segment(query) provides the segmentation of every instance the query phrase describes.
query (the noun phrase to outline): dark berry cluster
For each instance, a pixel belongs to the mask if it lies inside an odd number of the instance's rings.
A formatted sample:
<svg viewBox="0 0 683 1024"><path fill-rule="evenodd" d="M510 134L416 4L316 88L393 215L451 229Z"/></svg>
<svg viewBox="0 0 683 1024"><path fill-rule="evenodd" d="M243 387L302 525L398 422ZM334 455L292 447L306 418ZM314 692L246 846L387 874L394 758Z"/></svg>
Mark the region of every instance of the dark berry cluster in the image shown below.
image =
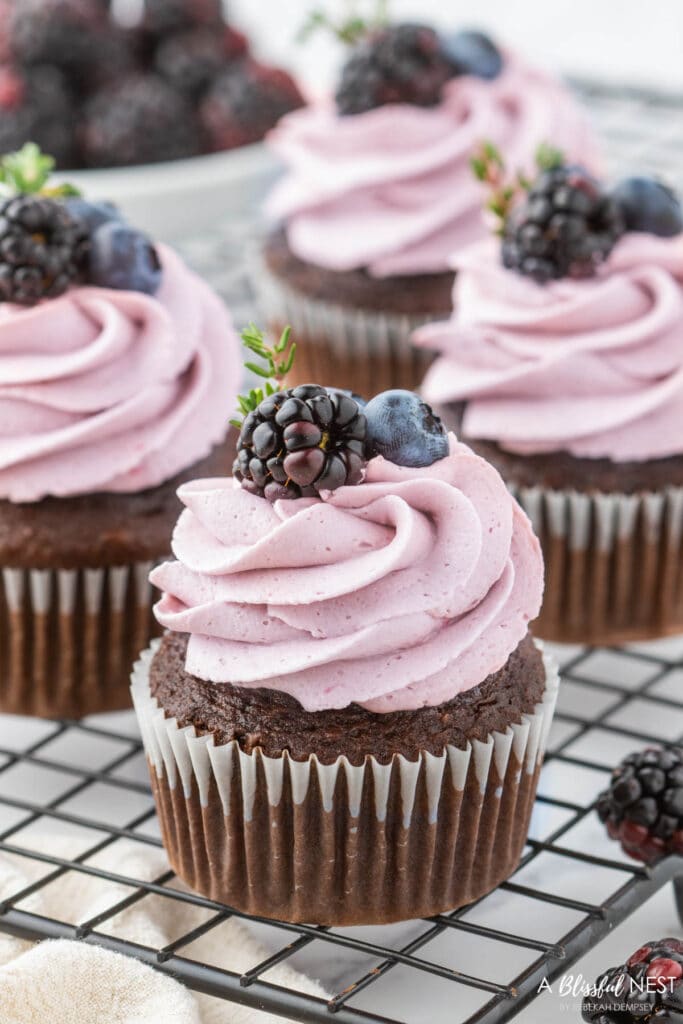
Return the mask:
<svg viewBox="0 0 683 1024"><path fill-rule="evenodd" d="M636 859L649 862L669 853L683 854L683 747L673 747L665 749L649 749L628 755L614 771L609 787L598 799L597 810L611 837L620 841L625 852Z"/></svg>
<svg viewBox="0 0 683 1024"><path fill-rule="evenodd" d="M566 277L583 278L592 276L607 259L622 235L628 231L645 232L662 237L670 237L683 232L683 210L676 194L659 180L643 177L627 178L609 190L583 167L568 164L560 151L543 142L535 155L539 174L531 180L521 173L509 175L502 155L492 142L483 142L470 160L474 174L490 191L486 207L497 223L497 232L502 238L501 255L503 265L542 284Z"/></svg>
<svg viewBox="0 0 683 1024"><path fill-rule="evenodd" d="M368 460L379 455L398 465L410 467L429 466L449 453L449 441L441 421L415 393L399 390L388 391L375 396L367 405L361 397L337 388L306 384L287 389L278 387L292 368L297 345L290 342L291 329L287 327L274 347L267 346L262 332L252 324L241 333L245 346L266 365L247 362L247 369L268 381L264 389L254 389L237 400L244 418L231 421L240 430L233 473L247 491L271 501L317 496L322 492L360 483Z"/></svg>
<svg viewBox="0 0 683 1024"><path fill-rule="evenodd" d="M247 414L241 428L234 473L246 489L271 501L317 495L323 490L333 490L343 485L361 483L365 462L366 419L357 401L349 395L314 385L302 385L288 390L276 392L262 400L256 409Z"/></svg>
<svg viewBox="0 0 683 1024"><path fill-rule="evenodd" d="M157 252L148 238L125 223L115 207L107 203L91 203L73 194L69 186L50 187L49 178L54 162L33 144L27 144L21 151L4 156L0 161L0 173L5 189L12 194L0 204L0 301L31 305L43 299L58 297L76 282L153 294L161 283L162 271Z"/></svg>
<svg viewBox="0 0 683 1024"><path fill-rule="evenodd" d="M432 106L439 102L443 85L451 76L451 70L443 55L438 34L427 25L406 23L380 30L356 49L344 67L336 96L338 110L343 114L357 114L390 103L409 103L421 106Z"/></svg>
<svg viewBox="0 0 683 1024"><path fill-rule="evenodd" d="M508 217L503 235L502 254L503 265L541 283L564 277L588 277L605 261L625 229L620 206L584 168L561 165L543 171L530 187L524 200Z"/></svg>
<svg viewBox="0 0 683 1024"><path fill-rule="evenodd" d="M201 105L201 116L214 150L224 150L257 142L288 112L302 104L301 95L297 85L287 72L265 66L254 61L247 61L234 68L226 70L215 79L203 98Z"/></svg>
<svg viewBox="0 0 683 1024"><path fill-rule="evenodd" d="M0 208L0 300L30 305L42 298L60 295L74 282L82 276L88 246L86 229L80 220L72 216L62 203L35 196L16 196L5 201Z"/></svg>
<svg viewBox="0 0 683 1024"><path fill-rule="evenodd" d="M256 63L250 55L246 38L225 22L221 0L145 0L138 25L126 28L117 23L107 0L0 0L0 151L18 149L28 140L53 153L60 168L118 166L187 157L241 143L245 134L234 131L234 124L248 119L253 127L249 141L262 138L280 116L304 102L294 80L284 72ZM222 102L211 102L206 110L202 101L216 88ZM225 76L230 75L231 89L225 86Z"/></svg>
<svg viewBox="0 0 683 1024"><path fill-rule="evenodd" d="M336 97L339 112L345 115L358 114L390 103L405 103L420 106L434 106L440 101L445 82L459 75L470 74L491 79L501 72L503 62L500 53L490 39L480 32L463 31L442 37L432 28L424 24L403 23L377 28L358 43L344 66Z"/></svg>
<svg viewBox="0 0 683 1024"><path fill-rule="evenodd" d="M660 1024L683 1024L683 942L674 938L665 938L643 944L624 964L610 968L597 979L592 991L582 1001L582 1018L589 1024L628 1024L632 1022Z"/></svg>

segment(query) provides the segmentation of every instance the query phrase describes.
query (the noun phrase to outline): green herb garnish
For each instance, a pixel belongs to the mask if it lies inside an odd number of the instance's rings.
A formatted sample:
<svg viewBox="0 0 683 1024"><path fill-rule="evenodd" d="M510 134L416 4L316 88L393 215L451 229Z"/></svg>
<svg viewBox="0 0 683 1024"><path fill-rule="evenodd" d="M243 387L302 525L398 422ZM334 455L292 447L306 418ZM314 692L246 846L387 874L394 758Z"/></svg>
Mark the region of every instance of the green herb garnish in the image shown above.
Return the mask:
<svg viewBox="0 0 683 1024"><path fill-rule="evenodd" d="M495 234L503 235L506 223L513 207L517 204L521 197L531 189L533 181L520 171L512 175L508 173L504 158L496 146L491 141L484 141L471 158L470 165L476 179L488 186L491 191L484 208L494 215L496 221ZM543 142L538 148L535 155L535 162L540 172L552 170L563 165L565 161L562 151Z"/></svg>
<svg viewBox="0 0 683 1024"><path fill-rule="evenodd" d="M354 46L377 30L389 24L389 0L373 0L374 8L368 16L364 16L359 12L357 0L346 0L347 12L340 17L332 16L325 8L318 7L313 9L297 34L297 41L305 42L320 29L328 30L333 36L346 45Z"/></svg>
<svg viewBox="0 0 683 1024"><path fill-rule="evenodd" d="M55 166L54 158L42 152L38 145L29 141L18 151L7 154L0 159L0 183L11 193L25 195L39 194L55 198L77 196L81 194L73 185L65 184L50 187L48 183Z"/></svg>
<svg viewBox="0 0 683 1024"><path fill-rule="evenodd" d="M285 327L278 342L272 347L267 346L264 333L252 323L242 331L241 337L247 349L263 360L265 365L250 361L245 363L246 368L258 376L264 378L266 382L263 388L252 388L247 395L239 395L237 400L239 409L243 418L250 412L255 410L264 399L280 390L293 365L297 348L296 343L291 342L291 326ZM242 419L234 418L229 423L239 429L242 425Z"/></svg>

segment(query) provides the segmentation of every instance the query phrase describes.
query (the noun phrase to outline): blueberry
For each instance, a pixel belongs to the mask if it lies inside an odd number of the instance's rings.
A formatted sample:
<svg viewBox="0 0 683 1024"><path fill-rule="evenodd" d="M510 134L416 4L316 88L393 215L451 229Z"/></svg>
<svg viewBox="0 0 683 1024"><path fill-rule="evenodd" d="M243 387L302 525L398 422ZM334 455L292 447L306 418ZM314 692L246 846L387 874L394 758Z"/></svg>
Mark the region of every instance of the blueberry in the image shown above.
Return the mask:
<svg viewBox="0 0 683 1024"><path fill-rule="evenodd" d="M364 410L367 421L366 445L368 457L379 455L398 465L409 467L426 467L447 456L449 451L449 441L441 420L433 413L432 409L413 392L401 390L391 390L379 394L368 403Z"/></svg>
<svg viewBox="0 0 683 1024"><path fill-rule="evenodd" d="M111 221L118 221L122 219L120 211L111 203L105 201L96 203L90 202L80 197L70 197L65 200L65 205L69 212L85 224L89 232L93 232L102 225Z"/></svg>
<svg viewBox="0 0 683 1024"><path fill-rule="evenodd" d="M462 30L456 33L442 36L441 45L443 54L452 68L454 75L471 75L485 79L495 79L501 73L503 66L503 58L499 50L489 37L482 32L474 30Z"/></svg>
<svg viewBox="0 0 683 1024"><path fill-rule="evenodd" d="M99 227L91 237L88 280L92 285L122 290L129 290L152 294L157 291L161 282L162 270L157 252L147 236L118 221L111 221Z"/></svg>
<svg viewBox="0 0 683 1024"><path fill-rule="evenodd" d="M638 232L645 232L662 237L671 237L680 233L683 229L683 211L677 195L665 184L655 179L644 177L631 177L618 183L611 194L620 206L627 230Z"/></svg>

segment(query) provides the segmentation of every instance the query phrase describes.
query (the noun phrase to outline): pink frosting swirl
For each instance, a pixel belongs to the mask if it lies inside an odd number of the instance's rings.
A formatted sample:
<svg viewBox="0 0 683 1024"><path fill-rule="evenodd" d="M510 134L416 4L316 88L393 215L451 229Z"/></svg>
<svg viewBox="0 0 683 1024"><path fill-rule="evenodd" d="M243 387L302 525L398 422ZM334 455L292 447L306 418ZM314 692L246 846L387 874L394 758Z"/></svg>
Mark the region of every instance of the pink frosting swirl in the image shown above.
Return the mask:
<svg viewBox="0 0 683 1024"><path fill-rule="evenodd" d="M426 469L405 469L378 458L369 463L365 483L326 493L323 500L301 499L271 504L246 492L233 480L206 480L183 485L178 494L185 505L172 542L177 561L165 564L153 572L152 581L165 592L155 611L162 626L189 634L187 671L207 681L279 690L296 697L306 710L345 707L354 701L378 713L439 704L478 684L503 666L539 611L543 585L542 557L529 521L507 491L496 470L451 436L450 455Z"/></svg>
<svg viewBox="0 0 683 1024"><path fill-rule="evenodd" d="M286 116L268 139L290 170L269 199L268 214L285 221L290 248L298 257L337 272L366 267L377 277L447 271L454 252L486 234L482 213L485 193L469 168L473 148L487 138L499 145L511 168L529 168L538 144L550 140L590 166L597 163L596 146L587 122L571 95L555 80L509 56L502 74L492 82L465 75L448 82L441 105L428 109L407 105L388 105L356 116L339 116L331 103L317 104Z"/></svg>
<svg viewBox="0 0 683 1024"><path fill-rule="evenodd" d="M415 342L441 352L422 385L425 396L433 404L466 401L463 431L468 437L495 440L507 449L524 454L563 450L579 457L606 457L617 462L661 458L683 453L683 236L667 239L641 234L625 235L597 276L586 280L563 280L542 286L501 267L498 242L477 246L459 258L455 294L455 311L450 322L431 325L416 332Z"/></svg>
<svg viewBox="0 0 683 1024"><path fill-rule="evenodd" d="M159 247L164 272L162 285L154 298L140 293L81 286L30 309L5 305L0 307L0 496L15 502L34 502L48 495L67 496L103 491L132 492L156 486L208 454L212 446L223 438L241 378L239 343L223 304L169 249Z"/></svg>

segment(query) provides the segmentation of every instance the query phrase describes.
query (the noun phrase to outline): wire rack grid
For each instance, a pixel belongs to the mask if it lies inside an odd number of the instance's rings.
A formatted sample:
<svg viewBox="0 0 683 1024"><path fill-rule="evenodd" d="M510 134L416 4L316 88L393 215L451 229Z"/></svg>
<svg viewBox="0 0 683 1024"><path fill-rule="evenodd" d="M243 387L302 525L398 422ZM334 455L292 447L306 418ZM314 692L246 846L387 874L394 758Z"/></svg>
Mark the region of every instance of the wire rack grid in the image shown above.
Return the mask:
<svg viewBox="0 0 683 1024"><path fill-rule="evenodd" d="M255 919L184 889L167 868L150 880L101 866L97 859L123 844L157 850L161 845L141 746L131 712L76 722L0 718L0 856L31 867L31 879L0 898L0 931L26 939L71 938L134 956L207 995L265 1009L295 1021L388 1024L498 1024L511 1019L536 995L541 978L553 979L665 883L683 873L679 858L667 858L651 868L627 860L607 837L594 812L595 800L621 755L650 743L683 741L683 638L624 649L556 648L563 672L563 687L525 853L515 875L487 897L454 913L383 928L333 929ZM683 167L677 160L683 129L679 115L683 99L579 83L604 136L611 171L648 170L683 186ZM253 315L252 297L241 269L240 252L253 227L245 221L209 238L186 240L185 255L228 299L238 323ZM156 898L202 913L202 919L161 948L138 944L114 932L111 922L122 912ZM76 875L115 885L116 897L87 920L60 920L36 911L35 898ZM241 974L194 956L193 945L231 920L238 919L264 943L268 955ZM330 998L324 999L273 983L268 972L285 963L320 979ZM36 845L39 833L60 832L78 840L78 851Z"/></svg>
<svg viewBox="0 0 683 1024"><path fill-rule="evenodd" d="M0 855L41 863L40 876L0 901L0 930L25 939L68 938L92 943L139 958L203 993L269 1010L293 1020L416 1024L437 988L454 987L446 1021L488 1024L510 1020L536 993L542 977L553 979L639 904L683 870L678 858L669 858L652 868L627 861L606 837L593 812L596 796L606 783L613 762L624 752L651 742L681 739L683 730L683 652L681 641L628 650L556 648L563 665L563 691L539 792L532 830L519 870L493 894L460 911L385 929L332 929L254 919L179 887L170 869L148 881L96 865L92 860L121 841L159 847L140 743L129 715L75 722L5 721L0 731ZM106 925L123 910L155 896L203 909L206 918L162 948L145 947L110 933ZM256 928L268 926L270 953L242 975L192 958L192 943L233 916ZM41 889L61 882L71 871L117 885L117 898L88 920L67 921L48 918L26 907ZM268 981L268 971L286 961L323 975L329 1001L277 986ZM33 845L37 829L76 829L83 845L77 855L65 856ZM398 987L404 1011L386 1014L387 984ZM513 977L501 977L496 968L502 944L508 948L505 963L520 966ZM15 740L31 736L27 746ZM430 1007L429 1021L439 1020Z"/></svg>

